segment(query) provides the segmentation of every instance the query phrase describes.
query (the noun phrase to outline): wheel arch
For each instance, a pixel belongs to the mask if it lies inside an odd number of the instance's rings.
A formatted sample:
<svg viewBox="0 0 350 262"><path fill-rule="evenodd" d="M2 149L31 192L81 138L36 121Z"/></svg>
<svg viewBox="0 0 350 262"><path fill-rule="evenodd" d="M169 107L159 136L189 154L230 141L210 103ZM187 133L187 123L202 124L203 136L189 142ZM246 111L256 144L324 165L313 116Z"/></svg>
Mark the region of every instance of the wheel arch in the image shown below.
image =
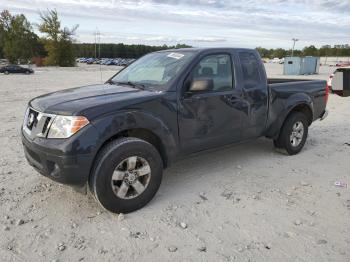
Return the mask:
<svg viewBox="0 0 350 262"><path fill-rule="evenodd" d="M312 124L313 120L313 113L312 104L309 103L305 101L301 102L299 102L292 106L287 107L287 108L284 113L279 116L272 124L268 129L266 137L275 139L279 136L281 129L288 118L293 112L299 112L304 113L307 118L309 127Z"/></svg>
<svg viewBox="0 0 350 262"><path fill-rule="evenodd" d="M308 123L309 127L312 123L313 119L313 112L311 108L308 104L304 103L300 103L291 109L286 116L283 122L284 123L287 118L288 118L291 113L295 112L299 112L303 113L306 117L308 121Z"/></svg>
<svg viewBox="0 0 350 262"><path fill-rule="evenodd" d="M160 118L148 112L141 110L128 110L124 111L121 111L116 114L109 114L94 120L92 124L94 125L99 134L98 143L94 151L94 161L103 147L110 142L121 137L133 137L145 140L154 146L158 151L163 161L163 166L168 167L175 158L177 153L177 129L175 130Z"/></svg>
<svg viewBox="0 0 350 262"><path fill-rule="evenodd" d="M115 140L124 137L132 137L140 139L145 141L151 144L156 148L159 153L161 157L163 162L163 166L166 167L168 166L169 162L168 156L166 151L165 146L159 136L150 130L145 128L129 128L131 129L126 129L118 132L104 141L100 146L95 156L94 161L99 153L106 145Z"/></svg>

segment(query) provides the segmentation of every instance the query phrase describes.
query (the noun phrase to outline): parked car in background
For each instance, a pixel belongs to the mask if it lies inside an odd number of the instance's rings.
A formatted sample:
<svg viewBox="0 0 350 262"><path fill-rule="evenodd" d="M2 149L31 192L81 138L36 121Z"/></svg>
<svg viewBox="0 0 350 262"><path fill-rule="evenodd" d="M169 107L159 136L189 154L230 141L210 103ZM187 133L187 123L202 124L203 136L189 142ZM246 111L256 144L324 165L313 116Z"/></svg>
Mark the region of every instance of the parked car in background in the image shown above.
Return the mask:
<svg viewBox="0 0 350 262"><path fill-rule="evenodd" d="M86 64L93 64L95 60L94 58L90 58L86 60Z"/></svg>
<svg viewBox="0 0 350 262"><path fill-rule="evenodd" d="M7 65L9 66L5 66L1 68L0 69L0 73L8 74L17 73L31 74L35 72L30 68L23 67L18 65Z"/></svg>
<svg viewBox="0 0 350 262"><path fill-rule="evenodd" d="M133 62L137 60L135 59L128 59L128 61L129 65L133 63Z"/></svg>
<svg viewBox="0 0 350 262"><path fill-rule="evenodd" d="M108 60L103 64L108 65L114 65L114 61L111 59L109 60Z"/></svg>
<svg viewBox="0 0 350 262"><path fill-rule="evenodd" d="M137 59L131 58L100 58L102 59L96 58L77 58L76 61L78 63L94 64L108 65L108 66L112 65L121 66L127 66L134 62Z"/></svg>
<svg viewBox="0 0 350 262"><path fill-rule="evenodd" d="M279 58L274 58L269 61L271 63L280 63L281 59Z"/></svg>

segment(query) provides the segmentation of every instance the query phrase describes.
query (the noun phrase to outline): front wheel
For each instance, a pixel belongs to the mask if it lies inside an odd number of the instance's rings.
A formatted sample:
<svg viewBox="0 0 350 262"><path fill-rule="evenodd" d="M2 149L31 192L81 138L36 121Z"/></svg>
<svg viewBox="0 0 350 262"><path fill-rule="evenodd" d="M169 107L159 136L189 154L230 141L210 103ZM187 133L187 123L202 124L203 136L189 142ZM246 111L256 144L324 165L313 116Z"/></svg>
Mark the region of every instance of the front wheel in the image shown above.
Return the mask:
<svg viewBox="0 0 350 262"><path fill-rule="evenodd" d="M98 155L93 168L90 179L90 188L96 199L105 209L115 213L128 213L141 208L147 204L154 196L158 190L162 180L163 166L162 160L158 152L154 146L143 140L135 138L122 138L111 142L104 147Z"/></svg>
<svg viewBox="0 0 350 262"><path fill-rule="evenodd" d="M294 112L289 115L282 127L279 137L274 142L275 147L281 149L285 149L289 155L294 155L300 152L305 144L307 138L308 132L308 121L304 113L298 112Z"/></svg>
<svg viewBox="0 0 350 262"><path fill-rule="evenodd" d="M8 73L10 72L6 70L4 73L6 75L10 74Z"/></svg>

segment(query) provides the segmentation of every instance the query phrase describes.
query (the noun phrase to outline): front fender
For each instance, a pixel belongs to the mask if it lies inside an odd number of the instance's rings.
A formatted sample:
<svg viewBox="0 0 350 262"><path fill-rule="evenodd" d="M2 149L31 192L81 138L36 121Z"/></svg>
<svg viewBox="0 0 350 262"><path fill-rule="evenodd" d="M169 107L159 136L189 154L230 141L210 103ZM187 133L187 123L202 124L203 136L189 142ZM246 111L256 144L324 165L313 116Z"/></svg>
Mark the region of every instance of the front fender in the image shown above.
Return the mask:
<svg viewBox="0 0 350 262"><path fill-rule="evenodd" d="M163 145L166 155L167 159L170 161L175 158L177 151L177 144L175 139L176 135L174 135L176 131L170 129L168 125L164 121L157 117L147 112L139 110L129 110L127 111L121 111L115 114L105 116L96 120L92 123L96 128L99 132L99 145L96 147L100 148L107 141L115 136L119 133L132 129L145 129L151 132L159 138Z"/></svg>

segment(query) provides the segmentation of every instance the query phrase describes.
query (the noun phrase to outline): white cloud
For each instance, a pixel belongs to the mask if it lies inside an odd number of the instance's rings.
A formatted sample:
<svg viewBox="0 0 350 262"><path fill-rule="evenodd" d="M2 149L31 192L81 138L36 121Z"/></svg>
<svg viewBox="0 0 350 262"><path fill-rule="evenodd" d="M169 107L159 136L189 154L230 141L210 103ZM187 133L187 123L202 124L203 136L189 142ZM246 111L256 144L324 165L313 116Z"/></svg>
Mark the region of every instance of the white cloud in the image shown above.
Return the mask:
<svg viewBox="0 0 350 262"><path fill-rule="evenodd" d="M204 42L202 43L210 42L215 43L226 42L227 40L223 38L213 37L196 37L192 38L178 38L177 41L180 42Z"/></svg>
<svg viewBox="0 0 350 262"><path fill-rule="evenodd" d="M289 47L291 38L297 36L300 40L299 45L350 43L350 0L267 0L263 2L259 0L238 0L234 1L222 0L93 0L1 0L0 9L6 8L16 12L22 12L38 19L37 11L55 8L64 16L63 24L71 25L76 23L80 24L79 33L79 41L91 41L92 33L97 26L106 37L102 36L102 41L121 41L143 43L154 43L158 44L167 43L187 42L196 45L219 45L223 43L246 46Z"/></svg>

